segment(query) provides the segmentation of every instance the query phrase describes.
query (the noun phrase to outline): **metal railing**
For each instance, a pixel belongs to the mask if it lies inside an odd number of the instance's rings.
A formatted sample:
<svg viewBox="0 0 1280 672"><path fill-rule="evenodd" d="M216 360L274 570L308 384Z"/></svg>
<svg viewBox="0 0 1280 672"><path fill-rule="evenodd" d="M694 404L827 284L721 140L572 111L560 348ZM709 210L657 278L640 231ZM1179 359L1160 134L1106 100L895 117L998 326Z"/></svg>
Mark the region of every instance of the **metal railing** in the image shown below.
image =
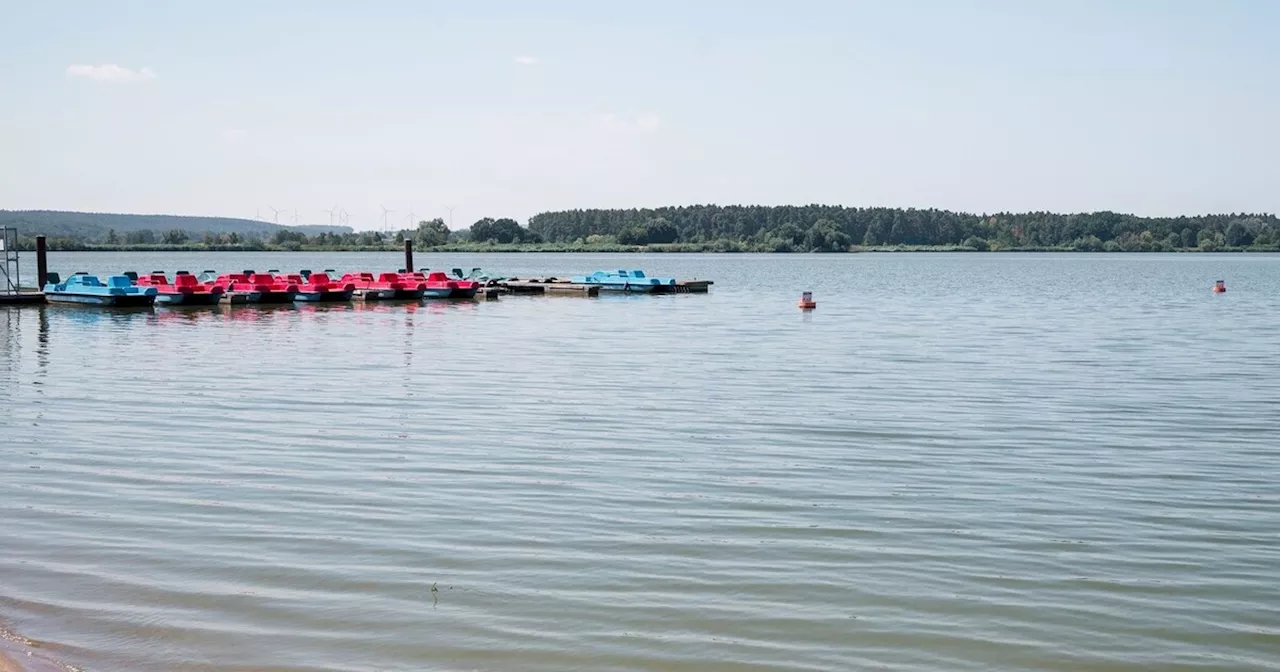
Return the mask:
<svg viewBox="0 0 1280 672"><path fill-rule="evenodd" d="M0 280L0 294L9 295L16 295L19 291L20 274L17 230L9 227L0 227Z"/></svg>

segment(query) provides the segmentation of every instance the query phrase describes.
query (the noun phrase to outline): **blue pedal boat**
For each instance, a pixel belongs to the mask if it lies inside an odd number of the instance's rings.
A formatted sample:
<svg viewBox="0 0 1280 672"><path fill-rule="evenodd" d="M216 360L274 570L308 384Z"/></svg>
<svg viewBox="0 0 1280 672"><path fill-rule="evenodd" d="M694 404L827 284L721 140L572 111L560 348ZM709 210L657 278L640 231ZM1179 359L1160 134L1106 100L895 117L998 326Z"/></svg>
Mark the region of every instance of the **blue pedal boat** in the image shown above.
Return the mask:
<svg viewBox="0 0 1280 672"><path fill-rule="evenodd" d="M106 306L150 306L155 302L157 294L156 287L137 287L128 276L122 275L109 276L105 285L98 277L80 273L75 274L62 283L57 273L49 273L43 291L47 301L61 303L71 303Z"/></svg>
<svg viewBox="0 0 1280 672"><path fill-rule="evenodd" d="M672 278L647 277L641 270L619 270L617 271L597 271L587 276L577 276L572 278L572 282L578 284L599 285L602 291L615 291L639 293L650 293L656 290L659 286L674 285L676 281Z"/></svg>

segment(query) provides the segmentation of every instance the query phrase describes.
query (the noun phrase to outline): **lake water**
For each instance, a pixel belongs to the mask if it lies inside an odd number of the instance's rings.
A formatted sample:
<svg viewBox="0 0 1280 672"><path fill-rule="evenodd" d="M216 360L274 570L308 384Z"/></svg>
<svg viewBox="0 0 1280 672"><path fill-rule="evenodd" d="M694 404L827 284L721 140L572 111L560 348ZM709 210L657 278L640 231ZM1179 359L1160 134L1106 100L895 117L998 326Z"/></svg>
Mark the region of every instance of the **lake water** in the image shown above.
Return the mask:
<svg viewBox="0 0 1280 672"><path fill-rule="evenodd" d="M503 298L492 302L114 312L64 307L0 309L0 618L11 656L98 671L507 670L1280 670L1280 257L1261 255L859 255L826 256L417 255L420 267L478 266L520 274L626 267L717 281L708 296ZM394 269L398 254L52 254L50 270ZM819 309L804 315L794 306L801 290L814 290ZM1209 292L1215 279L1227 280L1228 294Z"/></svg>

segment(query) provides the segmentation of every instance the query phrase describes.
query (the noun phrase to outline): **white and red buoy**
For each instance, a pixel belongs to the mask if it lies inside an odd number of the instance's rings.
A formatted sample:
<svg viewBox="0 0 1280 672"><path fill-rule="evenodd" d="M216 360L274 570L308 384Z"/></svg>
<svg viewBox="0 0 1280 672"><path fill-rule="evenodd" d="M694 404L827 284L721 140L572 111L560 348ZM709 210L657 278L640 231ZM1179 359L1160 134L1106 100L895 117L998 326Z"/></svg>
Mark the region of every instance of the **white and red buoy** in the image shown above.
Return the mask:
<svg viewBox="0 0 1280 672"><path fill-rule="evenodd" d="M816 309L816 301L813 300L812 296L812 292L807 291L802 293L802 296L797 305L802 311L808 311Z"/></svg>

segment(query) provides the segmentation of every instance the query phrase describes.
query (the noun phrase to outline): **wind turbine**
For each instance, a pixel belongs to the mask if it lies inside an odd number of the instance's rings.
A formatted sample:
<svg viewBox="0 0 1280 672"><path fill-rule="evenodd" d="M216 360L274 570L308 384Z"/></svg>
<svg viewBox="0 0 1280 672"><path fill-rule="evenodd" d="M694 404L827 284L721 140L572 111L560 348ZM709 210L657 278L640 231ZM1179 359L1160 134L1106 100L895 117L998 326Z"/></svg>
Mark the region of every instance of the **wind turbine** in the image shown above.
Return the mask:
<svg viewBox="0 0 1280 672"><path fill-rule="evenodd" d="M380 204L383 214L384 233L389 232L388 215L395 212L394 210L388 210L385 206Z"/></svg>
<svg viewBox="0 0 1280 672"><path fill-rule="evenodd" d="M343 207L339 213L339 222L341 225L345 225L349 226L349 213Z"/></svg>
<svg viewBox="0 0 1280 672"><path fill-rule="evenodd" d="M298 210L295 208L293 211L292 222L294 226L297 226L298 222Z"/></svg>
<svg viewBox="0 0 1280 672"><path fill-rule="evenodd" d="M281 210L275 208L269 205L268 208L273 211L273 223L278 224L278 216Z"/></svg>
<svg viewBox="0 0 1280 672"><path fill-rule="evenodd" d="M255 221L261 221L260 207L255 209Z"/></svg>
<svg viewBox="0 0 1280 672"><path fill-rule="evenodd" d="M407 215L408 225L408 229L413 229L415 225L415 214L411 208Z"/></svg>
<svg viewBox="0 0 1280 672"><path fill-rule="evenodd" d="M338 210L338 206L336 205L331 209L323 210L329 214L329 225L333 227L334 221L334 215Z"/></svg>
<svg viewBox="0 0 1280 672"><path fill-rule="evenodd" d="M449 216L449 228L452 229L453 227L453 212L456 206L445 206L448 212Z"/></svg>

